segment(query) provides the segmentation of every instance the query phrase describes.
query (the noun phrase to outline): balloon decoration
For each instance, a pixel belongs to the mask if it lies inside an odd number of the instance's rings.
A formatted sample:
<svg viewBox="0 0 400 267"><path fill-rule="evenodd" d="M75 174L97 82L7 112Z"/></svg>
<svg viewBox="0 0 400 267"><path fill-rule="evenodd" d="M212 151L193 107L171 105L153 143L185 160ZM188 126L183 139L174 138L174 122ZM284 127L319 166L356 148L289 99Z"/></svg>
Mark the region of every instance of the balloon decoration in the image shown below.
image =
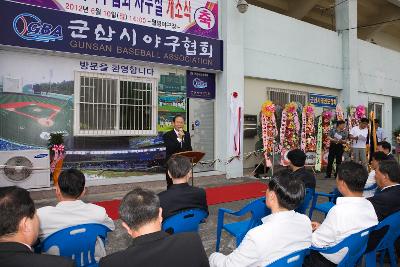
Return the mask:
<svg viewBox="0 0 400 267"><path fill-rule="evenodd" d="M359 125L359 123L361 119L366 117L366 107L362 105L360 105L356 107L354 106L350 106L347 108L348 118L348 122L349 130L354 127Z"/></svg>
<svg viewBox="0 0 400 267"><path fill-rule="evenodd" d="M315 152L316 150L316 145L315 128L314 124L315 116L314 107L311 105L307 105L303 108L302 115L302 122L301 143L301 148L305 153L310 152Z"/></svg>
<svg viewBox="0 0 400 267"><path fill-rule="evenodd" d="M286 166L288 165L288 161L286 157L287 152L293 149L298 148L299 140L299 135L300 127L298 115L297 110L297 106L293 101L285 106L285 108L282 113L282 117L280 133L281 151L281 165Z"/></svg>
<svg viewBox="0 0 400 267"><path fill-rule="evenodd" d="M274 142L276 137L278 133L277 128L275 114L275 105L270 101L266 101L262 106L262 135L264 151L264 155L266 162L266 167L271 167L272 163L270 159L270 155L275 152L274 149Z"/></svg>
<svg viewBox="0 0 400 267"><path fill-rule="evenodd" d="M358 121L362 120L361 119L366 117L366 107L362 105L360 105L356 107L356 109L355 114Z"/></svg>

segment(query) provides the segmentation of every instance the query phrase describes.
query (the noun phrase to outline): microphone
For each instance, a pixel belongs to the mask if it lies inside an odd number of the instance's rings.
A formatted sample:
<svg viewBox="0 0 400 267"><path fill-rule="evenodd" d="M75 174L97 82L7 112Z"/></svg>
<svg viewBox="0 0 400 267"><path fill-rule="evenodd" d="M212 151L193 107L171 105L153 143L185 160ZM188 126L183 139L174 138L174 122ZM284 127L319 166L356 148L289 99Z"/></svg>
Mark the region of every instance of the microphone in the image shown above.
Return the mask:
<svg viewBox="0 0 400 267"><path fill-rule="evenodd" d="M182 128L180 128L179 131L180 136L181 140L181 149L183 147L184 137L184 132Z"/></svg>

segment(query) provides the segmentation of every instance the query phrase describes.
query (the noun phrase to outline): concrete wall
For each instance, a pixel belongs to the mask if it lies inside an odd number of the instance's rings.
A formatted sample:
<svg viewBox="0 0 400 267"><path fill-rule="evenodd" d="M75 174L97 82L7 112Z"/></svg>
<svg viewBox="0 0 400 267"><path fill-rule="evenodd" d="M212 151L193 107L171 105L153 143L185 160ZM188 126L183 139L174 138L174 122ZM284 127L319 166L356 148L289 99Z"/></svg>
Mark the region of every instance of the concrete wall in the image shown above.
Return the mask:
<svg viewBox="0 0 400 267"><path fill-rule="evenodd" d="M398 97L400 96L400 53L360 40L358 40L359 54L359 68L360 72L359 83L359 91Z"/></svg>
<svg viewBox="0 0 400 267"><path fill-rule="evenodd" d="M244 53L245 77L252 77L285 81L340 89L342 88L342 42L337 33L308 23L304 22L264 9L253 6L250 6L248 12L244 14L245 18L244 23Z"/></svg>
<svg viewBox="0 0 400 267"><path fill-rule="evenodd" d="M384 31L379 31L372 36L372 38L377 45L379 46L386 47L386 48L394 50L398 52L400 51L400 39L395 37L394 36L389 34Z"/></svg>

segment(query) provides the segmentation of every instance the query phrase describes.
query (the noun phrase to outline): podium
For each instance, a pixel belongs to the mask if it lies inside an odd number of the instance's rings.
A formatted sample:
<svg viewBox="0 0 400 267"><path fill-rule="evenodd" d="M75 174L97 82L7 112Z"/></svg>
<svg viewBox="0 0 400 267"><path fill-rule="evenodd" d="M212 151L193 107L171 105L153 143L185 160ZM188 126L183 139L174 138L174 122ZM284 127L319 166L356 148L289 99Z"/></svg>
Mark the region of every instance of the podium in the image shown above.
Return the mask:
<svg viewBox="0 0 400 267"><path fill-rule="evenodd" d="M197 164L205 155L205 153L204 152L194 151L184 151L186 152L181 152L173 154L171 157L180 156L185 157L190 159L192 167L192 187L194 184L194 174L193 169Z"/></svg>

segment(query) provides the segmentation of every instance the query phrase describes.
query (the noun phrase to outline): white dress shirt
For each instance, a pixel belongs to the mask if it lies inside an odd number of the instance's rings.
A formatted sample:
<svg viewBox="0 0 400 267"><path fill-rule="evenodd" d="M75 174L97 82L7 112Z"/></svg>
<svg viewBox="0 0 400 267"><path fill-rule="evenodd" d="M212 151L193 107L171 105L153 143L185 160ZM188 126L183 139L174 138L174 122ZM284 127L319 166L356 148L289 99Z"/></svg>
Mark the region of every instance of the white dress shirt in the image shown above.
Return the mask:
<svg viewBox="0 0 400 267"><path fill-rule="evenodd" d="M354 137L358 137L358 140L353 140L352 148L366 148L366 144L368 135L368 127L364 128L365 129L360 129L359 126L356 126L351 129L350 134L351 135Z"/></svg>
<svg viewBox="0 0 400 267"><path fill-rule="evenodd" d="M375 184L376 184L375 174L375 170L371 170L368 176L368 178L364 187L363 197L367 198L370 197L374 196L376 189L369 190L365 190L365 189L370 187Z"/></svg>
<svg viewBox="0 0 400 267"><path fill-rule="evenodd" d="M386 140L386 138L387 138L383 129L384 128L378 127L376 131L377 137L377 142L380 142Z"/></svg>
<svg viewBox="0 0 400 267"><path fill-rule="evenodd" d="M182 143L183 139L182 141L182 138L178 137L181 135L179 135L179 131L178 131L174 128L175 133L177 137L177 139L179 143Z"/></svg>
<svg viewBox="0 0 400 267"><path fill-rule="evenodd" d="M104 208L94 204L84 202L80 200L76 200L74 201L63 201L58 203L55 207L51 206L42 207L37 210L37 212L40 222L40 228L39 237L41 241L51 234L59 230L69 227L81 224L94 223L102 224L114 231L115 226L113 221L107 214ZM99 239L97 240L95 253L96 259L106 255L103 242ZM57 251L49 251L48 254L58 254Z"/></svg>
<svg viewBox="0 0 400 267"><path fill-rule="evenodd" d="M378 224L378 219L373 206L370 201L369 201L363 197L338 197L335 206L331 208L325 219L318 229L312 234L312 245L320 248L331 247L339 243L347 237L362 230ZM343 259L347 252L347 249L343 249L333 254L325 254L321 253L325 258L334 263L337 264Z"/></svg>
<svg viewBox="0 0 400 267"><path fill-rule="evenodd" d="M227 256L216 252L211 255L209 259L211 267L232 267L259 266L263 267L278 259L291 253L300 250L305 249L310 247L312 234L311 223L308 217L302 214L296 213L294 210L275 213L265 217L262 220L263 224L250 230L245 237L237 249Z"/></svg>

